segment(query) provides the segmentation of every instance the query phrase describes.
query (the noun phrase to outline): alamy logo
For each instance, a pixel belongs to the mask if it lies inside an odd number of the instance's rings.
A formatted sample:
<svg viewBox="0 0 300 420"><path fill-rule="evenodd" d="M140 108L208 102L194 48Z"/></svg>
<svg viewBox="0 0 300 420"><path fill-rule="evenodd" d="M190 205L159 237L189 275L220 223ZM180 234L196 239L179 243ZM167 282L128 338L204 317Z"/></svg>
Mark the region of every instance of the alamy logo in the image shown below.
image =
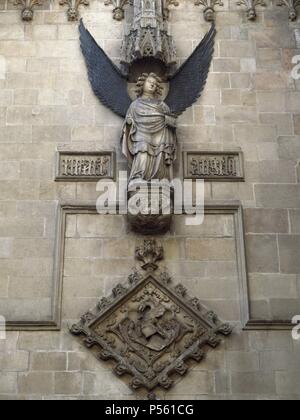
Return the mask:
<svg viewBox="0 0 300 420"><path fill-rule="evenodd" d="M292 58L292 64L295 64L291 73L291 77L295 80L299 80L300 78L300 55L297 55Z"/></svg>
<svg viewBox="0 0 300 420"><path fill-rule="evenodd" d="M294 328L293 326L292 333L292 338L295 340L300 340L300 315L295 315L292 320L292 324L296 324Z"/></svg>
<svg viewBox="0 0 300 420"><path fill-rule="evenodd" d="M177 215L182 214L186 215L185 223L190 226L195 225L201 225L204 220L204 180L200 179L195 181L188 179L182 182L179 178L172 181L164 180L152 180L150 183L138 184L134 187L130 187L131 198L128 197L128 181L127 172L119 171L118 183L111 180L100 180L97 184L96 190L100 193L96 203L97 210L99 214L124 214L136 215L141 214L146 215L173 214Z"/></svg>

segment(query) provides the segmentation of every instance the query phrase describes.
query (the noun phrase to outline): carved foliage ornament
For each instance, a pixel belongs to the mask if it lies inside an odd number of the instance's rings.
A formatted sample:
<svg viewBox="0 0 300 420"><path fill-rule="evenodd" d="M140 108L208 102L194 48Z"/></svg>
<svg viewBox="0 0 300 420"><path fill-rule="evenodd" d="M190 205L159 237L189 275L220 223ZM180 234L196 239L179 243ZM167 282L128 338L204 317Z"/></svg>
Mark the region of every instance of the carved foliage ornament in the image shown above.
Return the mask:
<svg viewBox="0 0 300 420"><path fill-rule="evenodd" d="M296 21L298 16L297 8L300 6L300 0L281 0L278 2L278 6L284 6L288 7L289 13L289 17L290 21Z"/></svg>
<svg viewBox="0 0 300 420"><path fill-rule="evenodd" d="M215 20L215 6L224 6L224 2L223 4L222 0L195 0L195 4L196 6L200 5L204 6L204 10L203 11L204 17L207 22L211 22Z"/></svg>
<svg viewBox="0 0 300 420"><path fill-rule="evenodd" d="M132 378L130 385L132 389L145 388L149 391L148 398L154 398L153 390L158 386L168 390L172 385L171 374L185 375L188 370L187 362L191 359L200 362L205 355L205 350L207 346L214 348L219 345L221 341L219 334L226 336L230 334L232 330L231 325L220 322L216 314L202 306L199 300L188 295L186 288L182 285L172 286L169 274L159 270L156 263L163 258L163 248L157 245L156 241L148 240L136 250L136 257L143 262L143 271L137 269L129 277L127 284L119 284L113 290L111 296L101 299L96 308L82 316L81 320L71 328L71 333L75 335L82 335L86 346L92 349L100 360L112 360L116 362L114 370L118 377L128 373Z"/></svg>
<svg viewBox="0 0 300 420"><path fill-rule="evenodd" d="M59 0L59 4L62 6L68 6L67 14L69 22L70 21L77 21L79 18L79 8L81 5L88 6L89 6L90 3L89 0Z"/></svg>
<svg viewBox="0 0 300 420"><path fill-rule="evenodd" d="M113 5L114 9L113 10L113 19L120 21L124 19L125 15L124 7L129 4L131 5L133 4L133 0L105 0L104 3L106 6Z"/></svg>
<svg viewBox="0 0 300 420"><path fill-rule="evenodd" d="M246 6L247 18L251 21L255 20L257 16L256 11L256 6L260 5L261 6L266 7L266 2L263 0L239 0L237 3L237 5L242 6L242 5Z"/></svg>
<svg viewBox="0 0 300 420"><path fill-rule="evenodd" d="M23 21L29 22L33 20L34 14L34 7L43 5L44 0L14 0L13 3L16 6L22 5L22 9L21 16Z"/></svg>

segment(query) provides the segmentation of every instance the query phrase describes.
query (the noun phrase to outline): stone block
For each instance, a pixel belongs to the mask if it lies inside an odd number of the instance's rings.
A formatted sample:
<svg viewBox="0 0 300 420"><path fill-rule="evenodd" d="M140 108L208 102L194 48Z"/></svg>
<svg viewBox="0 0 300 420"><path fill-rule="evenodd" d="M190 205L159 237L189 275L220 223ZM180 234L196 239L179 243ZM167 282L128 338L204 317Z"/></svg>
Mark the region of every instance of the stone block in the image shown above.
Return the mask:
<svg viewBox="0 0 300 420"><path fill-rule="evenodd" d="M95 238L120 236L123 231L124 225L124 216L104 215L100 215L79 215L77 223L77 228L79 236L83 238Z"/></svg>
<svg viewBox="0 0 300 420"><path fill-rule="evenodd" d="M232 372L252 372L259 371L259 356L258 352L249 352L236 351L232 352L226 352L226 360L228 369Z"/></svg>
<svg viewBox="0 0 300 420"><path fill-rule="evenodd" d="M283 159L294 159L298 156L300 156L300 140L299 136L293 136L283 137L283 136L278 138L278 153L280 158Z"/></svg>
<svg viewBox="0 0 300 420"><path fill-rule="evenodd" d="M99 274L97 277L93 277L89 276L89 281L86 283L82 281L82 276L78 275L79 276L75 276L64 277L64 289L63 294L64 298L68 299L75 298L82 298L99 297L105 295L105 277L101 277ZM124 281L124 277L123 279L117 279L119 284L121 280ZM111 293L111 286L107 293ZM110 281L111 284L111 278Z"/></svg>
<svg viewBox="0 0 300 420"><path fill-rule="evenodd" d="M0 379L0 394L16 394L17 390L17 373L15 373L1 372Z"/></svg>
<svg viewBox="0 0 300 420"><path fill-rule="evenodd" d="M300 114L296 114L293 116L294 124L294 131L295 135L300 135Z"/></svg>
<svg viewBox="0 0 300 420"><path fill-rule="evenodd" d="M287 92L286 97L286 111L295 113L299 112L300 96L300 92Z"/></svg>
<svg viewBox="0 0 300 420"><path fill-rule="evenodd" d="M8 258L12 255L12 251L13 239L11 238L0 238L0 258Z"/></svg>
<svg viewBox="0 0 300 420"><path fill-rule="evenodd" d="M279 271L278 253L277 244L277 240L275 235L246 235L246 245L247 257L248 269L250 273L275 273Z"/></svg>
<svg viewBox="0 0 300 420"><path fill-rule="evenodd" d="M101 258L103 254L103 241L98 239L67 239L65 246L65 254L66 258ZM119 255L116 251L116 255L119 256Z"/></svg>
<svg viewBox="0 0 300 420"><path fill-rule="evenodd" d="M1 372L9 371L10 372L16 372L27 371L29 366L29 353L24 351L17 351L19 352L14 352L0 353L0 368Z"/></svg>
<svg viewBox="0 0 300 420"><path fill-rule="evenodd" d="M213 106L195 106L194 109L194 116L195 124L211 125L215 124L216 117L215 116L215 110Z"/></svg>
<svg viewBox="0 0 300 420"><path fill-rule="evenodd" d="M271 47L269 48L258 48L257 51L257 65L258 69L280 70L281 66L281 51L279 48Z"/></svg>
<svg viewBox="0 0 300 420"><path fill-rule="evenodd" d="M235 260L235 241L231 239L215 238L217 239L187 239L186 244L186 255L187 259L196 260Z"/></svg>
<svg viewBox="0 0 300 420"><path fill-rule="evenodd" d="M126 396L133 395L132 390L121 380L115 376L112 372L96 369L95 368L96 372L85 372L83 375L83 395L99 395L105 398L119 398L120 395Z"/></svg>
<svg viewBox="0 0 300 420"><path fill-rule="evenodd" d="M278 90L287 89L288 87L288 80L286 75L280 72L274 73L276 72L270 72L268 73L256 73L254 77L256 90L263 90L261 91L270 90Z"/></svg>
<svg viewBox="0 0 300 420"><path fill-rule="evenodd" d="M291 336L290 331L277 331L276 334L272 331L253 331L249 336L250 341L250 345L252 349L260 351L265 351L269 350L274 351L293 351L293 340Z"/></svg>
<svg viewBox="0 0 300 420"><path fill-rule="evenodd" d="M249 89L252 85L253 83L251 75L247 73L233 73L231 74L230 75L230 87L233 89L239 88L242 89Z"/></svg>
<svg viewBox="0 0 300 420"><path fill-rule="evenodd" d="M261 369L264 371L290 371L299 369L299 364L300 360L299 353L294 352L282 351L277 351L263 351L259 353L260 363Z"/></svg>
<svg viewBox="0 0 300 420"><path fill-rule="evenodd" d="M241 93L239 89L227 89L221 91L221 101L222 105L241 105Z"/></svg>
<svg viewBox="0 0 300 420"><path fill-rule="evenodd" d="M296 315L294 314L299 314L299 304L300 300L298 295L296 294L295 293L294 299L286 299L283 297L276 299L270 299L270 304L272 319L276 319L283 320L290 322L290 320Z"/></svg>
<svg viewBox="0 0 300 420"><path fill-rule="evenodd" d="M260 122L263 124L273 125L277 128L278 132L278 135L287 136L287 135L291 135L294 133L293 126L293 122L292 115L288 113L260 113L259 118Z"/></svg>
<svg viewBox="0 0 300 420"><path fill-rule="evenodd" d="M272 209L254 208L244 209L245 229L247 233L288 233L289 231L288 213L287 210L281 209Z"/></svg>
<svg viewBox="0 0 300 420"><path fill-rule="evenodd" d="M254 186L256 201L258 206L277 208L296 208L300 207L300 185L286 184L259 184Z"/></svg>
<svg viewBox="0 0 300 420"><path fill-rule="evenodd" d="M258 93L257 91L258 108L260 112L285 112L285 96L284 92L273 91L269 92L270 91L259 91Z"/></svg>
<svg viewBox="0 0 300 420"><path fill-rule="evenodd" d="M219 44L220 46L220 57L233 58L237 57L248 58L253 58L255 55L255 50L254 43L251 41L239 41L225 40L221 40Z"/></svg>
<svg viewBox="0 0 300 420"><path fill-rule="evenodd" d="M241 58L240 62L241 68L241 72L244 73L256 73L257 64L256 63L256 59L252 57L250 59L250 57L248 58Z"/></svg>
<svg viewBox="0 0 300 420"><path fill-rule="evenodd" d="M279 247L280 268L282 273L292 274L296 273L296 274L300 273L300 261L299 257L300 239L300 235L280 235L278 239Z"/></svg>
<svg viewBox="0 0 300 420"><path fill-rule="evenodd" d="M38 92L38 90L34 89L28 89L24 88L26 89L15 89L14 92L14 105L21 105L28 106L32 105L32 106L37 104Z"/></svg>
<svg viewBox="0 0 300 420"><path fill-rule="evenodd" d="M54 390L54 377L53 373L49 372L31 372L27 373L23 373L19 374L18 379L18 393L22 395L22 394L29 395L46 395L53 394Z"/></svg>
<svg viewBox="0 0 300 420"><path fill-rule="evenodd" d="M250 295L252 299L260 299L281 298L285 299L290 298L295 298L297 295L297 288L296 277L295 275L273 274L250 274L249 279L249 287Z"/></svg>
<svg viewBox="0 0 300 420"><path fill-rule="evenodd" d="M57 37L57 26L53 25L41 24L43 25L37 24L39 25L33 25L32 28L31 33L30 35L31 39L39 41L44 40L46 41L51 40L55 40Z"/></svg>
<svg viewBox="0 0 300 420"><path fill-rule="evenodd" d="M181 216L175 216L174 219L175 231L177 236L194 237L233 237L235 233L234 230L234 223L232 215L222 215L222 216L210 214L205 214L203 224L196 226L190 226L186 224L186 219Z"/></svg>
<svg viewBox="0 0 300 420"><path fill-rule="evenodd" d="M234 127L234 135L236 140L239 144L242 143L243 145L249 143L274 142L275 142L277 138L277 134L275 125L265 125L265 126L249 124L235 124Z"/></svg>
<svg viewBox="0 0 300 420"><path fill-rule="evenodd" d="M194 370L189 372L188 379L184 378L184 379L180 378L176 383L173 388L169 391L168 396L177 395L190 395L196 393L197 395L214 393L214 377L212 372L206 371ZM196 388L198 390L195 392Z"/></svg>
<svg viewBox="0 0 300 420"><path fill-rule="evenodd" d="M265 300L259 299L261 300L257 300L251 297L250 304L250 309L251 319L266 320L271 320L271 313L269 301L267 299Z"/></svg>
<svg viewBox="0 0 300 420"><path fill-rule="evenodd" d="M231 378L232 382L232 392L238 394L256 394L260 395L267 394L271 395L276 393L275 380L275 373L255 372L242 372L240 373L233 373Z"/></svg>
<svg viewBox="0 0 300 420"><path fill-rule="evenodd" d="M277 392L279 395L283 395L291 397L291 396L295 395L299 396L300 394L300 376L299 371L289 372L288 370L287 372L283 371L278 371L280 372L276 372L276 386Z"/></svg>
<svg viewBox="0 0 300 420"><path fill-rule="evenodd" d="M90 127L74 127L72 130L72 141L82 141L86 142L89 141L93 141L102 142L104 138L104 128L103 126L99 127L94 127L88 126Z"/></svg>
<svg viewBox="0 0 300 420"><path fill-rule="evenodd" d="M66 371L67 365L67 357L65 352L39 352L37 353L32 353L30 361L30 369L33 371Z"/></svg>
<svg viewBox="0 0 300 420"><path fill-rule="evenodd" d="M258 120L257 113L255 107L247 106L249 107L241 106L232 106L220 107L216 106L216 119L217 123L221 124L225 124L250 123L256 124Z"/></svg>
<svg viewBox="0 0 300 420"><path fill-rule="evenodd" d="M20 350L39 351L48 351L52 350L54 351L58 349L60 344L60 332L50 332L52 333L46 332L36 331L34 332L20 332L18 343L18 347Z"/></svg>
<svg viewBox="0 0 300 420"><path fill-rule="evenodd" d="M18 299L48 298L52 296L53 279L50 277L41 276L31 277L21 277L11 276L9 282L8 295L10 299Z"/></svg>
<svg viewBox="0 0 300 420"><path fill-rule="evenodd" d="M236 72L240 72L240 62L239 58L215 58L213 61L213 72L218 72L222 73L226 72L231 73Z"/></svg>
<svg viewBox="0 0 300 420"><path fill-rule="evenodd" d="M13 101L13 91L11 90L1 90L0 93L0 107L7 107L12 105Z"/></svg>
<svg viewBox="0 0 300 420"><path fill-rule="evenodd" d="M289 216L291 228L291 233L298 234L300 234L300 209L294 209L296 210L291 209L290 211L289 209Z"/></svg>

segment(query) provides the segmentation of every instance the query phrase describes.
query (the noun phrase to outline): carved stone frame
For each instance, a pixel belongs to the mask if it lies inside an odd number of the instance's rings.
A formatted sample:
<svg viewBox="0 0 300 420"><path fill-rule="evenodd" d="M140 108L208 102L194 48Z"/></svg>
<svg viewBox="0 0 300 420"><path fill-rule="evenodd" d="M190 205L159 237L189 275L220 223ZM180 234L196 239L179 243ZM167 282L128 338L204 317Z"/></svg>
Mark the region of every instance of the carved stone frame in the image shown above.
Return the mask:
<svg viewBox="0 0 300 420"><path fill-rule="evenodd" d="M101 179L109 179L115 181L116 179L116 153L112 151L86 151L82 152L72 151L57 151L55 158L56 162L55 163L55 182L93 182L97 181ZM83 175L71 176L65 176L60 174L60 159L61 155L68 155L76 157L77 156L96 156L100 157L109 155L111 160L111 167L110 174L105 176L87 176Z"/></svg>
<svg viewBox="0 0 300 420"><path fill-rule="evenodd" d="M53 290L52 317L50 320L32 321L7 321L7 331L13 331L15 330L20 331L26 330L35 331L51 330L56 331L61 329L62 294L64 263L66 222L68 215L87 214L97 214L95 206L88 205L84 204L63 204L59 206L57 213L57 224L53 279ZM275 321L271 321L251 319L250 315L246 261L244 240L243 213L240 201L206 201L205 206L205 214L232 214L234 218L237 258L241 315L241 321L245 330L285 330L293 327L290 320Z"/></svg>
<svg viewBox="0 0 300 420"><path fill-rule="evenodd" d="M221 156L226 155L224 156L234 155L238 157L240 170L240 176L206 176L203 178L205 181L218 182L245 182L244 160L244 156L242 151L227 151L229 150L221 151L214 151L200 150L196 151L192 151L183 151L182 155L183 163L183 167L184 179L202 179L200 177L188 174L188 159L189 155L199 155L203 154Z"/></svg>

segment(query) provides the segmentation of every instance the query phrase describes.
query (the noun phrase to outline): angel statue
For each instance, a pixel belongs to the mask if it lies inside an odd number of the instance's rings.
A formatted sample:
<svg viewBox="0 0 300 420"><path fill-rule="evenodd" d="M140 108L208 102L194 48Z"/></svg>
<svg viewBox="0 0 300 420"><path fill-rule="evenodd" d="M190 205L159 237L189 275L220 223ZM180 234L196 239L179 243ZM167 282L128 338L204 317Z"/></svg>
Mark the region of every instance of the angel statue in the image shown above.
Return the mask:
<svg viewBox="0 0 300 420"><path fill-rule="evenodd" d="M153 180L160 180L165 179L171 181L173 178L173 163L176 157L176 115L172 115L168 106L160 98L162 89L161 84L161 79L154 73L144 73L138 79L136 86L137 99L131 103L124 122L122 141L122 150L128 161L131 168L131 172L129 180L129 187L135 183L139 184Z"/></svg>
<svg viewBox="0 0 300 420"><path fill-rule="evenodd" d="M103 104L121 117L125 119L121 136L122 150L128 161L131 171L129 184L148 182L152 180L173 179L173 164L176 158L176 119L200 97L205 85L213 55L216 31L214 24L190 56L173 75L169 77L169 91L164 101L162 97L162 80L154 73L142 73L136 83L136 100L132 101L127 90L127 77L108 57L89 32L81 20L80 27L81 48L87 65L89 78L94 92Z"/></svg>

